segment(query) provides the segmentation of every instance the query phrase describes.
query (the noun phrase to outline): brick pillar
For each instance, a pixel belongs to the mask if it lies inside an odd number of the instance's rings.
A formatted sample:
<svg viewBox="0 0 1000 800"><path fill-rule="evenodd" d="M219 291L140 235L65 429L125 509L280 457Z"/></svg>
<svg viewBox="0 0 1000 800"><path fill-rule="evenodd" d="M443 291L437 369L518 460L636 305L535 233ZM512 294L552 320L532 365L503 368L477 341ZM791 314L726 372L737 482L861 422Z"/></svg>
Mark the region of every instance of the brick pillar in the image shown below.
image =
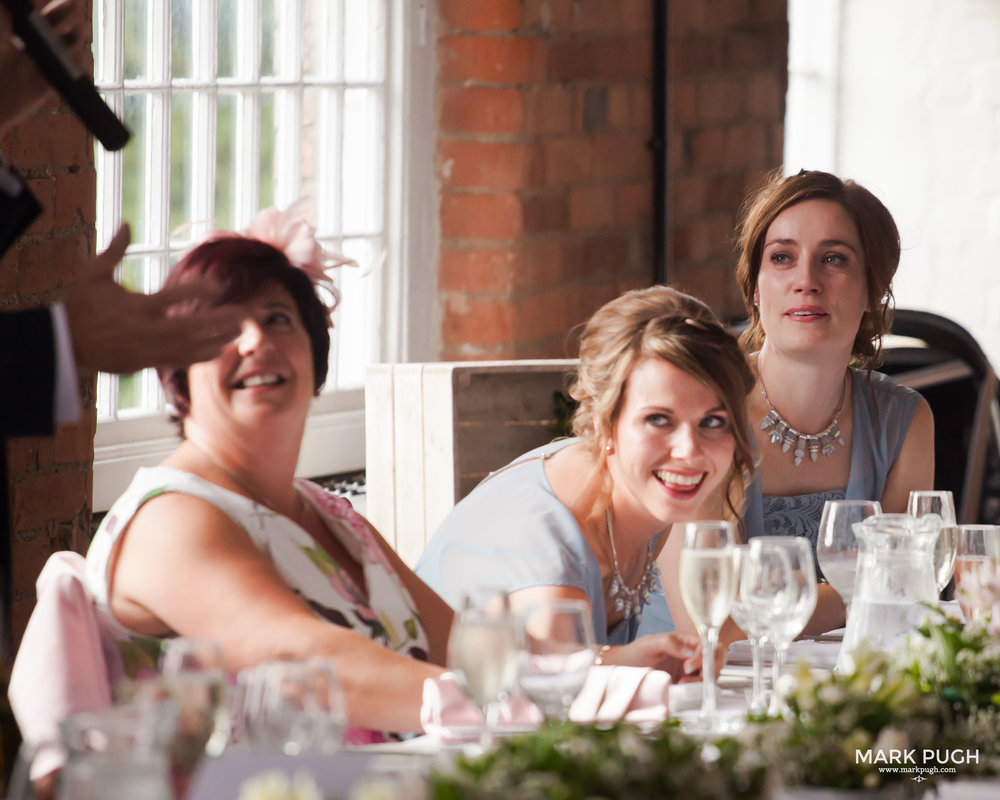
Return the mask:
<svg viewBox="0 0 1000 800"><path fill-rule="evenodd" d="M671 283L701 297L724 317L743 316L743 304L733 277L733 229L740 203L749 188L759 184L765 172L782 164L788 41L787 0L669 0L669 33L670 115L668 183L670 187Z"/></svg>
<svg viewBox="0 0 1000 800"><path fill-rule="evenodd" d="M22 174L45 210L0 261L0 307L6 310L47 305L59 299L73 283L81 264L94 253L96 192L93 149L90 137L68 109L55 100L13 130L0 145L14 167ZM73 549L84 552L89 540L92 488L92 469L96 423L94 374L80 375L85 408L81 424L61 427L54 437L9 439L7 448L12 532L12 638L16 647L34 604L34 583L47 557L56 550ZM2 391L17 391L16 387L4 386Z"/></svg>
<svg viewBox="0 0 1000 800"><path fill-rule="evenodd" d="M651 138L652 0L439 0L437 101L438 113L436 165L440 191L440 234L439 292L442 308L441 357L446 360L497 358L558 357L574 353L567 333L602 304L626 289L651 283L652 158L647 144Z"/></svg>

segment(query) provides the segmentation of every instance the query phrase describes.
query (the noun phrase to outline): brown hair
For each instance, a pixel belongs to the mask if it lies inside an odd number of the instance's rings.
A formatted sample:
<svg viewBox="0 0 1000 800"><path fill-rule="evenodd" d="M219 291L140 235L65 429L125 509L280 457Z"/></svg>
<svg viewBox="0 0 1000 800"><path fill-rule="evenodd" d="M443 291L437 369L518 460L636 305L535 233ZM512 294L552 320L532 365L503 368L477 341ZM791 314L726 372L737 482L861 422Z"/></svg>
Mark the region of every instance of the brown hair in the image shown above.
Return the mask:
<svg viewBox="0 0 1000 800"><path fill-rule="evenodd" d="M311 344L314 378L314 391L318 393L326 379L330 344L330 305L321 301L310 278L303 270L292 265L282 251L262 241L237 234L222 234L205 241L192 249L171 270L163 286L181 284L196 277L211 277L223 288L216 297L187 301L178 313L192 313L207 305L215 306L246 301L255 295L267 283L278 283L288 291L295 304ZM177 422L183 436L183 421L191 409L187 368L175 368L160 372L160 379L168 399L174 407L172 421Z"/></svg>
<svg viewBox="0 0 1000 800"><path fill-rule="evenodd" d="M839 203L853 220L858 232L864 255L869 310L864 313L852 347L852 364L869 370L878 364L882 348L882 338L891 327L893 298L891 284L899 263L901 246L898 230L891 214L881 201L865 188L851 180L843 180L827 172L801 170L798 174L782 178L779 172L771 173L766 184L745 200L737 230L737 277L749 318L749 324L739 340L750 353L760 350L765 337L758 308L754 302L766 233L775 218L792 205L811 199L826 199Z"/></svg>
<svg viewBox="0 0 1000 800"><path fill-rule="evenodd" d="M573 419L573 432L587 444L595 461L594 475L602 480L604 486L591 515L602 514L611 495L605 446L609 442L622 405L626 383L637 363L644 357L662 358L697 379L715 393L728 413L736 445L733 462L723 488L727 511L738 521L747 483L754 471L747 419L746 399L754 384L754 376L736 339L721 324L707 305L691 296L663 285L626 293L598 309L586 323L580 338L580 364L570 393L579 404Z"/></svg>

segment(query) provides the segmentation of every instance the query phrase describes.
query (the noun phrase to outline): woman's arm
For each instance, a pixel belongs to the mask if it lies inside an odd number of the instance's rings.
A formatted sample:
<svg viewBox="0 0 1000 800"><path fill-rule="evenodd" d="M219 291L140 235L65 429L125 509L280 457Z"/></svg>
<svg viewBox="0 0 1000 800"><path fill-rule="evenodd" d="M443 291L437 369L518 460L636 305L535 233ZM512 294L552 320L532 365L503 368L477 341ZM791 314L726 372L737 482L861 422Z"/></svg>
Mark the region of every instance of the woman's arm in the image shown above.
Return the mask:
<svg viewBox="0 0 1000 800"><path fill-rule="evenodd" d="M934 425L933 414L927 401L921 397L898 456L888 475L881 502L883 513L904 513L907 509L910 490L932 490L934 482Z"/></svg>
<svg viewBox="0 0 1000 800"><path fill-rule="evenodd" d="M379 730L420 731L419 715L424 679L441 674L441 668L394 653L358 633L318 619L294 593L248 537L224 512L204 500L174 492L151 500L136 514L126 533L113 568L110 597L113 612L120 621L137 632L158 635L173 632L183 636L216 639L221 645L233 671L271 658L325 656L333 659L344 689L351 723Z"/></svg>

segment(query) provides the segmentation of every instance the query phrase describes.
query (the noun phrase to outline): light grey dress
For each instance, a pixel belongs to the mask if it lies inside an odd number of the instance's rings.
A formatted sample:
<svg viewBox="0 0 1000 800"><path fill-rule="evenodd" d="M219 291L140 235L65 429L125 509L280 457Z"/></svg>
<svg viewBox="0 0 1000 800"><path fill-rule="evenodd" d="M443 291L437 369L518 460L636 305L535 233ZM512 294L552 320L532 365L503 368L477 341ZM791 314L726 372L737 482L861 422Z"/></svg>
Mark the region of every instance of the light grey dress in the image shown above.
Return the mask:
<svg viewBox="0 0 1000 800"><path fill-rule="evenodd" d="M454 608L459 605L463 592L476 587L495 586L511 592L537 586L572 586L584 592L590 602L595 639L598 644L622 645L635 639L637 625L633 617L622 621L609 632L606 626L606 610L600 567L572 512L557 499L545 474L544 460L576 440L560 440L528 452L483 481L451 511L431 539L416 568L417 574Z"/></svg>
<svg viewBox="0 0 1000 800"><path fill-rule="evenodd" d="M845 488L794 496L763 496L758 475L748 488L743 513L748 538L763 535L805 536L812 544L815 552L819 523L825 501L833 499L881 499L888 475L898 456L919 403L920 395L916 391L898 384L882 373L872 372L869 386L868 373L862 370L852 370L853 432L851 442L851 460L848 484ZM674 629L662 590L658 585L640 626L640 634Z"/></svg>

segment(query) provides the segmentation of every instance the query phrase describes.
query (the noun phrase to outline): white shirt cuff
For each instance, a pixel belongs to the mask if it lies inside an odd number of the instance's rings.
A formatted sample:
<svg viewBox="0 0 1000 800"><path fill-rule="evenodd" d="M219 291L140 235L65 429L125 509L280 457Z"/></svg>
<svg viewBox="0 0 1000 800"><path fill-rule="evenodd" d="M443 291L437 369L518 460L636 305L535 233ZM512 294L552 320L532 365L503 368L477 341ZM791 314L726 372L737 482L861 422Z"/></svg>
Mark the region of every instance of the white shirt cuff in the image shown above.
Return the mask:
<svg viewBox="0 0 1000 800"><path fill-rule="evenodd" d="M55 303L50 308L53 327L55 350L55 393L54 414L56 424L78 423L83 409L78 390L78 378L72 344L71 334L64 306L60 303Z"/></svg>

